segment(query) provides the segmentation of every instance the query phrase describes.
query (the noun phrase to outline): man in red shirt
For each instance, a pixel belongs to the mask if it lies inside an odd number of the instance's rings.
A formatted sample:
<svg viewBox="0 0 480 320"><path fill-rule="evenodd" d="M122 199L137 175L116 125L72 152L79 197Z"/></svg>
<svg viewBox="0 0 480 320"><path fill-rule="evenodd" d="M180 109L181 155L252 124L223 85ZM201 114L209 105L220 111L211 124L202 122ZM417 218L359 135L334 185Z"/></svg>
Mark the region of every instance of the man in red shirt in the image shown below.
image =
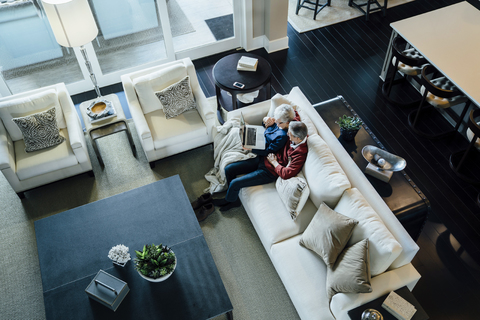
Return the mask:
<svg viewBox="0 0 480 320"><path fill-rule="evenodd" d="M307 143L307 128L305 124L299 121L292 121L289 125L288 135L289 139L283 148L279 150L276 154L271 153L266 157L258 156L254 158L242 161L232 163L226 166L225 171L228 187L227 193L224 199L218 199L214 200L214 204L221 207L220 211L226 211L241 204L238 195L242 188L252 186L266 184L273 182L280 176L283 179L288 179L295 176L299 173L305 162L308 150ZM239 177L236 176L244 174Z"/></svg>

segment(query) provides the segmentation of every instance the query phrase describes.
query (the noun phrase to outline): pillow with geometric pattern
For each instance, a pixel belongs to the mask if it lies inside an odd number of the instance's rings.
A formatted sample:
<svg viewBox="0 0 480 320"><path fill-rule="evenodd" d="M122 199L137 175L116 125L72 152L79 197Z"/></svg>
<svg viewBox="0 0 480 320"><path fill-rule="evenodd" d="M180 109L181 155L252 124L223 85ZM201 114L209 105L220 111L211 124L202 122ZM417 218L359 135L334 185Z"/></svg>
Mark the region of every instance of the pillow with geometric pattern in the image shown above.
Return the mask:
<svg viewBox="0 0 480 320"><path fill-rule="evenodd" d="M59 134L59 129L57 123L55 106L45 111L20 118L13 118L12 120L19 128L24 136L25 150L27 152L31 152L40 150L57 145L65 141L65 138Z"/></svg>
<svg viewBox="0 0 480 320"><path fill-rule="evenodd" d="M164 89L155 93L158 98L163 106L163 110L167 119L173 118L185 112L196 108L196 103L190 86L189 79L189 75L184 78L176 83L171 85Z"/></svg>

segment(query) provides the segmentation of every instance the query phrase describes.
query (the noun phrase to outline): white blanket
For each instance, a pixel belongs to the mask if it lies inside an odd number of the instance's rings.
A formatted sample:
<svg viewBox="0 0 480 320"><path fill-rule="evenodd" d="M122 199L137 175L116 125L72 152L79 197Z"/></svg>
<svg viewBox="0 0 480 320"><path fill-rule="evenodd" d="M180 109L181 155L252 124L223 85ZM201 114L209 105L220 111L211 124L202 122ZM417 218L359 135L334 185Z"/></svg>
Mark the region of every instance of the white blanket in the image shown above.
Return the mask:
<svg viewBox="0 0 480 320"><path fill-rule="evenodd" d="M239 119L232 119L225 122L223 126L218 126L216 129L218 132L214 139L214 166L205 176L206 180L210 182L210 186L204 192L214 193L221 192L227 189L225 174L225 167L231 163L256 157L256 155L242 148L239 132L240 122L239 124Z"/></svg>

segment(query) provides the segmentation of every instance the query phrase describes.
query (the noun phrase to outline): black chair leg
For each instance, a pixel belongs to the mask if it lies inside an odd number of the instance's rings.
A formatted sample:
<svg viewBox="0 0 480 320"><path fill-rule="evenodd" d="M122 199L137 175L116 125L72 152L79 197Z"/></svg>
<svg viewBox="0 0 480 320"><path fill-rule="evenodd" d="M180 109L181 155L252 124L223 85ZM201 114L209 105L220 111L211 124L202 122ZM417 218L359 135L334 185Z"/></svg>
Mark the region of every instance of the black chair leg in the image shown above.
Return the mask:
<svg viewBox="0 0 480 320"><path fill-rule="evenodd" d="M459 128L461 124L462 123L466 113L470 105L471 101L469 99L466 103L464 108L456 125L454 131L458 131Z"/></svg>
<svg viewBox="0 0 480 320"><path fill-rule="evenodd" d="M23 192L18 192L17 195L20 199L24 199L25 197L25 193Z"/></svg>
<svg viewBox="0 0 480 320"><path fill-rule="evenodd" d="M474 136L469 145L464 151L460 151L450 155L449 161L449 165L456 175L464 181L473 185L480 185L480 181L477 179L473 179L472 180L471 175L467 175L460 172L461 169L470 152L471 152L474 147L475 144L478 137L479 136L475 135ZM456 165L455 160L461 153L462 155L461 159Z"/></svg>

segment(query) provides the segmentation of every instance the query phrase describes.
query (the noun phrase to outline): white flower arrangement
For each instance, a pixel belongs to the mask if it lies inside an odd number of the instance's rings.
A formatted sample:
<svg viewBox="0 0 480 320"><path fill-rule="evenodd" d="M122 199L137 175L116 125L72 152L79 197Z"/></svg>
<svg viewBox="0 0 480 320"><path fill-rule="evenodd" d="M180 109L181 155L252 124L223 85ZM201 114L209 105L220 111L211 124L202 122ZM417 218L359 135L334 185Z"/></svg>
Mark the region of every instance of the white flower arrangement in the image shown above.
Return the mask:
<svg viewBox="0 0 480 320"><path fill-rule="evenodd" d="M131 260L131 257L129 253L129 248L125 246L122 244L115 246L111 248L108 254L108 258L120 264L124 264L130 260Z"/></svg>

